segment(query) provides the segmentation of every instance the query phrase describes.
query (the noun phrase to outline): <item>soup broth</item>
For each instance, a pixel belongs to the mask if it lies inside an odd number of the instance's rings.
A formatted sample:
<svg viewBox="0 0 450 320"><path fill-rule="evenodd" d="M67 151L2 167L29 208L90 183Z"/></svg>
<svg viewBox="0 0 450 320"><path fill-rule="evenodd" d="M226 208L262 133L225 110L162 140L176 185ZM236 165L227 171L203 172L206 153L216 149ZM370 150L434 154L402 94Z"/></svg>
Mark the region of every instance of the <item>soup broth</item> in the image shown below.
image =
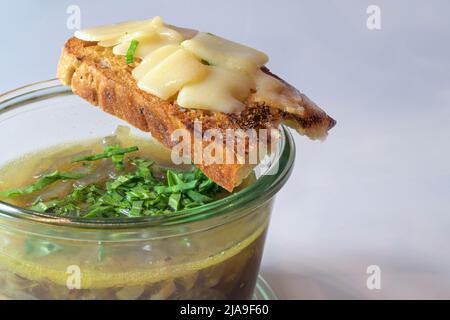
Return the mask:
<svg viewBox="0 0 450 320"><path fill-rule="evenodd" d="M229 223L199 232L194 232L168 238L163 237L149 240L144 237L139 241L122 242L119 230L116 237L105 241L75 241L59 237L45 238L25 233L12 234L0 225L0 297L17 299L251 299L259 268L270 211L269 205L261 204L260 210ZM130 135L126 128L119 128L116 134L110 137L85 141L57 146L22 157L4 166L0 171L0 190L24 190L44 176L57 172L75 172L84 176L76 179L58 180L32 193L24 193L13 197L3 196L2 200L20 207L30 208L40 203L47 204L56 199L62 199L73 193L75 188L82 188L94 184L104 191L121 176L134 173L136 166L132 159L155 162L148 166L152 171L153 178L162 183L164 188L171 187L164 182L168 179L168 171L172 170L188 184L190 178L185 173L194 172L192 166L174 167L170 165L170 152L159 145L146 139ZM123 155L123 165L119 166L110 158L88 161L73 162L73 160L103 153L106 144L122 147L136 146L138 150ZM153 211L141 205L140 216L170 214L177 208L173 205ZM94 204L76 202L79 209L76 213L67 211L58 214L69 217L86 215L87 207ZM202 203L188 197L187 191L180 191L179 206ZM217 188L206 195L213 201L227 196L227 192ZM114 218L132 219L131 212L124 209L113 213ZM71 269L81 272L79 282L71 283ZM253 181L253 177L245 181L244 187ZM53 214L51 207L46 213Z"/></svg>

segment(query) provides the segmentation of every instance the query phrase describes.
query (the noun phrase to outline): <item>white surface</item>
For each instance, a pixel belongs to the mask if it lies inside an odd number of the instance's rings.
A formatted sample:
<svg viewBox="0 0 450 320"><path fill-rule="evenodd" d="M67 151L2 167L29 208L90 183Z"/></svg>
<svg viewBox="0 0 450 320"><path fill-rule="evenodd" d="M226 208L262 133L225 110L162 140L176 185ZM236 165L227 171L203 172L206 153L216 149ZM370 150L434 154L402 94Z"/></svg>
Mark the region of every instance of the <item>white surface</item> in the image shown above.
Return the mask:
<svg viewBox="0 0 450 320"><path fill-rule="evenodd" d="M271 58L269 68L298 87L326 109L339 122L325 143L312 142L302 137L296 137L298 150L296 166L291 180L279 194L267 243L262 272L281 298L450 298L450 257L447 246L450 242L450 171L449 167L450 107L450 3L446 1L341 1L131 1L16 1L8 3L8 10L0 10L0 36L3 42L0 54L0 92L35 81L53 77L60 48L73 31L66 29L67 5L72 4L81 6L82 26L161 15L170 23L195 27L243 42L267 52ZM370 32L366 27L366 8L371 4L380 5L382 17L382 30ZM369 291L366 287L366 267L373 264L380 266L382 272L381 291Z"/></svg>

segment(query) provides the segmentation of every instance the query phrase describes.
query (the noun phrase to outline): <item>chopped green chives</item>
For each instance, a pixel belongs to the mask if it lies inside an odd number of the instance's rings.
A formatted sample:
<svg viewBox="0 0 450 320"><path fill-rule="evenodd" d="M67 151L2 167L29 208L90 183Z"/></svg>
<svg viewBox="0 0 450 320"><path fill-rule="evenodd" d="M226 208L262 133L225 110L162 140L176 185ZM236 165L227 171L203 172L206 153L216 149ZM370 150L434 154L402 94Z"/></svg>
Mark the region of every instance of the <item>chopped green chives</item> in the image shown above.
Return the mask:
<svg viewBox="0 0 450 320"><path fill-rule="evenodd" d="M135 52L139 43L140 42L134 39L130 42L130 45L127 51L126 56L126 64L130 64L134 62L134 58Z"/></svg>

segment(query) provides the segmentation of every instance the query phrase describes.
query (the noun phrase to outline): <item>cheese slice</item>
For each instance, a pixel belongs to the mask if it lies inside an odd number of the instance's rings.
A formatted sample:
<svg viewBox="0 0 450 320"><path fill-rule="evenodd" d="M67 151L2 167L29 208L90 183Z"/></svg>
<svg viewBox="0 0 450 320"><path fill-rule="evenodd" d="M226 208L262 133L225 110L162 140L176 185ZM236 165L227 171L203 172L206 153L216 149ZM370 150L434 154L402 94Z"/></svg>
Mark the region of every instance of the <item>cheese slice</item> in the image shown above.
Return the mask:
<svg viewBox="0 0 450 320"><path fill-rule="evenodd" d="M161 17L156 17L150 20L123 23L103 26L94 28L86 29L76 32L75 36L83 40L90 41L98 41L98 45L105 47L114 47L113 53L117 55L126 55L127 51L132 40L139 40L139 45L134 56L142 58L154 50L165 45L179 43L186 39L181 33L176 30L165 25ZM180 28L180 32L186 32L187 29Z"/></svg>
<svg viewBox="0 0 450 320"><path fill-rule="evenodd" d="M193 38L180 43L182 47L190 51L202 59L213 65L235 70L241 71L252 74L269 60L268 59L267 55L257 50L208 33L199 33Z"/></svg>
<svg viewBox="0 0 450 320"><path fill-rule="evenodd" d="M143 60L137 67L133 69L132 73L135 79L140 80L149 72L153 69L165 59L180 48L179 45L166 45L154 51L146 56Z"/></svg>
<svg viewBox="0 0 450 320"><path fill-rule="evenodd" d="M182 35L176 31L164 26L156 25L153 23L150 29L138 31L133 33L129 33L118 40L118 44L114 46L113 53L117 55L126 55L129 47L132 40L137 40L139 43L134 54L134 56L142 59L149 54L157 49L170 44L180 44L184 39ZM115 42L113 41L106 41L106 44Z"/></svg>
<svg viewBox="0 0 450 320"><path fill-rule="evenodd" d="M139 43L134 54L135 57L143 59L150 54L156 50L162 47L169 45L178 45L179 42L170 40L164 39L159 36L157 36L154 38L135 39L140 42ZM131 43L131 39L130 41L120 43L113 48L113 53L117 55L126 55Z"/></svg>
<svg viewBox="0 0 450 320"><path fill-rule="evenodd" d="M198 31L194 29L187 28L174 26L169 24L166 24L167 27L176 31L183 36L184 39L191 39L198 34Z"/></svg>
<svg viewBox="0 0 450 320"><path fill-rule="evenodd" d="M208 66L209 72L207 77L201 81L196 83L185 85L178 94L177 104L185 108L203 109L227 113L241 112L245 106L244 102L254 85L252 78L244 73L213 66Z"/></svg>
<svg viewBox="0 0 450 320"><path fill-rule="evenodd" d="M122 37L128 33L130 33L151 27L154 19L149 19L151 20L133 21L126 22L115 24L107 25L91 28L83 29L75 32L75 37L82 40L87 41L103 41L107 40L116 39Z"/></svg>
<svg viewBox="0 0 450 320"><path fill-rule="evenodd" d="M138 82L139 88L166 100L175 95L184 85L202 80L208 73L208 68L204 65L191 53L184 49L180 48L163 60L148 72Z"/></svg>

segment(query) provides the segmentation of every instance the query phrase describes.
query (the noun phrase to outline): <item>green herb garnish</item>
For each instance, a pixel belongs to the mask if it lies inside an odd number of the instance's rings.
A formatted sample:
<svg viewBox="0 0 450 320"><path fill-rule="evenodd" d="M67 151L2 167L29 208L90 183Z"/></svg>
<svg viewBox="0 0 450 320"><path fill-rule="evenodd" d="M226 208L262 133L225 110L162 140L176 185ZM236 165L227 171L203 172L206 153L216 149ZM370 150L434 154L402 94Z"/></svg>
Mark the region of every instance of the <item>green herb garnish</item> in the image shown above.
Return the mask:
<svg viewBox="0 0 450 320"><path fill-rule="evenodd" d="M126 64L130 64L134 62L134 58L135 52L139 43L140 42L134 39L131 42L126 54Z"/></svg>
<svg viewBox="0 0 450 320"><path fill-rule="evenodd" d="M0 191L0 196L5 197L15 197L24 195L31 194L44 188L55 182L62 180L69 180L80 179L86 175L78 173L72 172L62 172L56 171L50 174L44 175L35 182L28 186L23 189L13 189L1 192Z"/></svg>
<svg viewBox="0 0 450 320"><path fill-rule="evenodd" d="M93 163L89 168L90 175L96 173L95 161L105 159L114 163L116 169L123 170L121 175L114 175L105 180L85 185L81 184L74 184L72 191L64 197L44 200L38 195L28 208L40 212L45 212L63 216L73 216L87 218L133 217L152 216L172 213L184 209L194 208L213 201L222 189L199 170L195 169L191 171L181 172L156 166L153 161L137 157L124 158L127 153L138 151L138 147L123 148L116 146L107 146L103 153L75 158L71 163L78 163L82 166L87 162ZM56 172L43 176L36 182L22 189L17 189L6 191L0 193L3 197L13 197L31 194L57 181L82 178L87 175L71 172Z"/></svg>
<svg viewBox="0 0 450 320"><path fill-rule="evenodd" d="M175 211L177 211L179 208L180 207L181 193L172 193L169 197L168 202L168 206Z"/></svg>
<svg viewBox="0 0 450 320"><path fill-rule="evenodd" d="M104 151L104 152L99 154L87 156L78 157L72 161L73 163L89 161L94 161L107 158L111 158L117 170L123 170L124 166L124 155L128 153L135 152L139 150L137 146L126 148L122 148L118 146L107 146Z"/></svg>

